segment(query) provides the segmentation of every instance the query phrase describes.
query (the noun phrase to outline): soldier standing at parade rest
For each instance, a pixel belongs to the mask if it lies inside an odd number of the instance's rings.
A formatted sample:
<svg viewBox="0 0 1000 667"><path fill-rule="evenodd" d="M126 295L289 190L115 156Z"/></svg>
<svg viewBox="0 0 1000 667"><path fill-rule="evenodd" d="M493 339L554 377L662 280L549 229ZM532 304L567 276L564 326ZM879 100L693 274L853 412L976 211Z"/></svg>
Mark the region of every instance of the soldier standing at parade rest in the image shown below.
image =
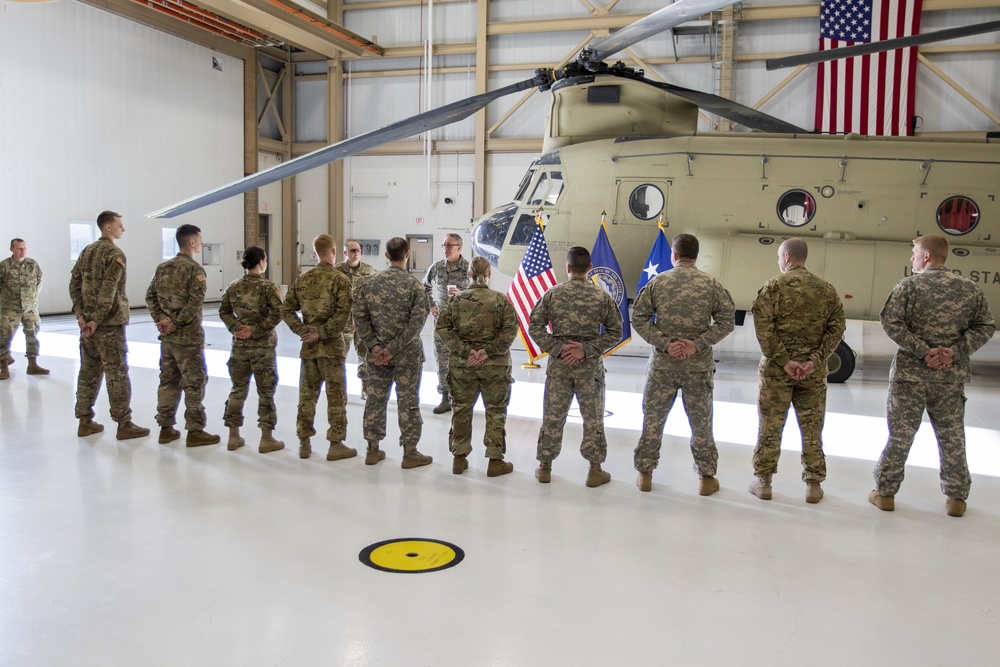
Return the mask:
<svg viewBox="0 0 1000 667"><path fill-rule="evenodd" d="M122 237L125 229L121 216L113 211L104 211L96 219L102 237L81 252L72 270L69 288L73 310L80 332L80 346L81 364L79 372L75 413L79 421L78 436L83 437L102 432L105 428L94 420L94 405L103 378L106 382L112 419L118 423L116 438L122 440L148 436L149 429L138 426L131 421L131 386L128 372L125 328L129 321L129 306L126 291L126 258L114 242Z"/></svg>
<svg viewBox="0 0 1000 667"><path fill-rule="evenodd" d="M424 281L431 314L437 321L440 312L454 296L469 286L468 270L470 264L461 254L463 243L462 237L457 234L448 234L443 244L446 258L431 265L425 274ZM434 339L434 347L438 370L438 391L442 397L440 404L433 409L433 413L442 414L452 409L447 379L448 374L450 350L438 333L435 326Z"/></svg>
<svg viewBox="0 0 1000 667"><path fill-rule="evenodd" d="M512 382L510 347L518 331L515 309L505 295L488 288L491 273L489 261L483 257L474 257L469 268L470 287L453 298L438 316L435 330L450 349L448 382L454 409L448 447L453 455L453 473L460 474L468 468L467 456L471 451L473 409L478 397L482 395L486 413L484 442L488 459L487 476L493 477L509 473L513 470L513 463L503 461L506 449L505 426Z"/></svg>
<svg viewBox="0 0 1000 667"><path fill-rule="evenodd" d="M172 428L176 422L176 413L183 390L185 403L186 446L193 447L220 443L220 436L206 432L207 417L203 402L208 379L204 351L205 338L202 323L202 310L206 289L206 273L195 257L201 254L203 244L201 230L194 225L186 224L177 228L176 240L179 251L175 257L162 263L157 267L146 293L146 304L158 331L161 344L159 385L157 395L157 422L160 426L159 443L166 444L180 438L179 430Z"/></svg>
<svg viewBox="0 0 1000 667"><path fill-rule="evenodd" d="M38 295L41 289L43 274L37 262L26 255L27 249L26 242L20 238L13 238L10 245L11 257L0 261L0 380L10 379L8 366L15 362L10 354L11 341L19 325L22 325L26 343L26 356L28 360L27 375L48 375L50 371L36 364L39 348L37 333L40 329L40 319L38 309Z"/></svg>
<svg viewBox="0 0 1000 667"><path fill-rule="evenodd" d="M760 385L758 400L759 418L759 434L753 457L755 480L748 490L763 501L772 498L771 477L777 470L781 439L789 405L794 405L802 438L802 478L807 484L806 503L818 503L824 495L820 484L826 479L826 465L822 442L827 386L827 361L840 342L846 325L840 298L831 284L809 272L805 267L808 250L806 243L797 237L784 240L778 250L778 263L781 275L774 277L760 289L752 307L754 324L763 355L759 365Z"/></svg>
<svg viewBox="0 0 1000 667"><path fill-rule="evenodd" d="M419 401L419 390L424 356L420 333L428 316L428 299L420 281L410 275L405 267L409 254L407 240L396 236L386 243L386 257L391 265L367 280L360 286L354 308L354 317L358 335L368 349L369 379L368 397L364 412L364 436L368 445L365 465L375 465L386 456L378 445L386 436L387 406L390 389L395 382L400 442L404 450L401 467L407 469L431 464L432 458L417 451L422 429Z"/></svg>
<svg viewBox="0 0 1000 667"><path fill-rule="evenodd" d="M227 447L232 451L246 444L239 432L243 422L243 407L248 394L251 375L255 379L258 397L258 425L261 430L261 438L258 449L261 454L284 449L284 443L273 438L277 417L274 398L277 384L276 350L277 338L275 328L280 321L282 304L278 287L261 275L267 270L267 255L261 247L249 246L243 253L242 266L248 273L228 287L223 296L219 311L221 319L233 336L231 354L228 365L233 386L225 407L224 423L230 431Z"/></svg>
<svg viewBox="0 0 1000 667"><path fill-rule="evenodd" d="M344 254L348 260L336 264L335 268L347 276L351 284L353 296L360 284L369 277L376 273L376 269L370 265L361 261L361 245L356 239L349 239L344 246ZM357 334L352 314L349 318L343 334L345 357L353 340L358 358L358 365L357 376L362 382L362 391L361 396L363 400L367 397L367 378L368 374L367 353L363 343Z"/></svg>
<svg viewBox="0 0 1000 667"><path fill-rule="evenodd" d="M320 234L313 240L313 247L319 263L296 279L288 293L282 307L282 318L291 330L299 336L302 344L300 353L301 361L298 410L296 426L300 458L308 458L311 453L310 438L317 433L314 426L316 407L322 386L326 386L328 420L327 440L330 442L326 459L333 461L355 457L358 451L343 444L347 434L345 352L342 336L352 308L351 283L345 275L334 268L336 242L329 234Z"/></svg>
<svg viewBox="0 0 1000 667"><path fill-rule="evenodd" d="M572 398L576 396L583 420L582 456L592 464L586 480L587 487L597 487L610 481L610 474L602 470L601 463L606 459L607 441L603 426L605 399L605 374L602 355L621 340L623 333L622 317L617 305L607 292L586 279L592 266L590 252L585 248L577 246L568 250L566 270L570 280L547 291L532 309L528 334L549 357L547 362L542 426L538 437L537 458L540 464L535 477L542 483L550 483L552 461L560 454L564 427Z"/></svg>
<svg viewBox="0 0 1000 667"><path fill-rule="evenodd" d="M970 356L992 338L997 328L983 292L975 283L947 269L948 239L940 235L928 235L914 239L911 260L913 274L897 283L882 309L880 318L884 330L898 347L891 366L887 406L889 438L873 472L876 488L869 493L869 501L884 511L894 510L894 497L903 480L906 460L925 408L938 440L941 465L940 471L941 489L946 496L946 514L959 518L965 513L971 482L967 461L964 425L965 403L964 384L971 379Z"/></svg>
<svg viewBox="0 0 1000 667"><path fill-rule="evenodd" d="M672 261L674 268L658 275L646 285L635 300L632 323L636 330L654 348L648 363L643 399L644 424L641 436L634 453L635 467L638 472L637 485L641 491L651 491L652 471L657 467L665 422L678 392L681 392L692 433L690 447L700 479L699 494L707 497L720 489L716 474L718 454L713 435L713 377L715 370L712 346L730 334L735 326L735 308L731 297L718 281L694 267L699 251L698 238L688 234L677 234L672 243Z"/></svg>

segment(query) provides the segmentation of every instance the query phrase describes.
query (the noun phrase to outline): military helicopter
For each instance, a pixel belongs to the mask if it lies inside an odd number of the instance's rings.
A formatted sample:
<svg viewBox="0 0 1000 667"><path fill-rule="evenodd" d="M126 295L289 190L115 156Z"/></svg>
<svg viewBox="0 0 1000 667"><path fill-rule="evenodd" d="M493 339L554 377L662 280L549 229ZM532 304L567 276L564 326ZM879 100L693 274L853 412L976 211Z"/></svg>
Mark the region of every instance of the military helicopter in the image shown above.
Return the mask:
<svg viewBox="0 0 1000 667"><path fill-rule="evenodd" d="M148 215L169 218L398 139L463 120L498 98L535 87L552 92L541 157L531 164L512 201L487 213L474 227L472 246L504 274L515 275L540 215L546 219L545 239L558 264L559 252L575 245L592 246L602 211L608 211L608 235L629 286L635 286L661 222L670 234L693 232L701 241L700 267L720 280L731 292L743 318L759 286L776 272L776 246L790 235L804 237L810 245L809 268L837 286L849 319L876 319L883 299L908 269L909 243L916 235L943 231L954 238L949 267L978 282L994 305L1000 304L1000 238L992 238L1000 212L1000 133L985 134L981 139L934 141L906 138L818 135L722 97L646 79L643 72L606 59L643 39L732 3L721 0L680 0L591 45L563 69L538 69L533 78L444 106L324 148ZM729 119L753 132L697 133L698 108ZM845 381L854 370L854 353L843 341L830 362L830 381ZM908 46L971 34L967 29L953 29L906 38ZM797 57L818 60L840 57L841 49ZM902 40L889 40L865 47L887 50ZM1000 30L1000 22L972 27L976 31Z"/></svg>

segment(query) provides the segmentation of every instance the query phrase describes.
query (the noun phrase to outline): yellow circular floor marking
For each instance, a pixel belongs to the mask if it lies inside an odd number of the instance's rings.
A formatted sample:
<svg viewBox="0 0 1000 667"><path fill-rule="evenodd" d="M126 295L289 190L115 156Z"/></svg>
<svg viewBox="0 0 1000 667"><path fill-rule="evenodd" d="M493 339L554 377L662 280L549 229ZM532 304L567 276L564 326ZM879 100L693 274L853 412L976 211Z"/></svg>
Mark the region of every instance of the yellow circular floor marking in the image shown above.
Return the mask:
<svg viewBox="0 0 1000 667"><path fill-rule="evenodd" d="M383 541L366 547L359 555L359 560L372 568L388 572L409 573L433 572L455 566L465 558L463 550L452 544L438 540L419 538L406 538Z"/></svg>

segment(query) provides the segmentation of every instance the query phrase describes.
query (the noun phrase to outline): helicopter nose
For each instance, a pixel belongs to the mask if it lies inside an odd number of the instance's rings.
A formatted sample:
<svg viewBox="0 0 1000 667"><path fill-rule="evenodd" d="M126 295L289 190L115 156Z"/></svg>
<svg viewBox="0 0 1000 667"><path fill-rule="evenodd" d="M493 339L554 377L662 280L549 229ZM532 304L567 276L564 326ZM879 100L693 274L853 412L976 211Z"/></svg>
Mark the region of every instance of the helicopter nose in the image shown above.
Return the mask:
<svg viewBox="0 0 1000 667"><path fill-rule="evenodd" d="M509 230L514 218L517 208L516 204L512 203L495 209L481 219L472 231L472 247L476 254L485 257L494 268L498 267L499 257Z"/></svg>

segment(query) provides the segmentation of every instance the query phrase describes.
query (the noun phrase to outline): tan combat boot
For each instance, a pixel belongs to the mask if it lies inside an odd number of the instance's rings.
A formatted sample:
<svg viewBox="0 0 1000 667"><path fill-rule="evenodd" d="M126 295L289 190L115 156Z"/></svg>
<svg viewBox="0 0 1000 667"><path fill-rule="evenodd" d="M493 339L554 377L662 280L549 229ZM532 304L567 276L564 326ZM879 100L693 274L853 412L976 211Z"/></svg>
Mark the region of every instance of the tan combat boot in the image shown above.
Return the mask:
<svg viewBox="0 0 1000 667"><path fill-rule="evenodd" d="M487 477L495 477L511 473L513 470L513 465L511 462L507 462L501 459L490 459L488 464L487 473Z"/></svg>
<svg viewBox="0 0 1000 667"><path fill-rule="evenodd" d="M435 414L443 414L451 411L452 409L450 398L449 394L443 394L440 404L434 408L433 408L432 412Z"/></svg>
<svg viewBox="0 0 1000 667"><path fill-rule="evenodd" d="M430 456L424 455L418 451L415 444L410 445L404 445L404 453L402 459L401 466L404 470L423 466L431 464L434 459Z"/></svg>
<svg viewBox="0 0 1000 667"><path fill-rule="evenodd" d="M638 489L642 492L651 492L652 476L652 471L645 472L639 471L637 477L636 482Z"/></svg>
<svg viewBox="0 0 1000 667"><path fill-rule="evenodd" d="M168 444L180 438L182 433L170 426L161 427L158 439L159 444Z"/></svg>
<svg viewBox="0 0 1000 667"><path fill-rule="evenodd" d="M815 504L820 502L824 495L824 492L821 486L820 482L807 482L807 488L805 498L805 502L811 504Z"/></svg>
<svg viewBox="0 0 1000 667"><path fill-rule="evenodd" d="M763 500L772 500L771 474L756 477L754 482L749 487L749 492L753 495Z"/></svg>
<svg viewBox="0 0 1000 667"><path fill-rule="evenodd" d="M285 445L284 442L274 439L272 435L272 429L261 429L261 439L258 448L258 453L268 453L284 449Z"/></svg>
<svg viewBox="0 0 1000 667"><path fill-rule="evenodd" d="M3 359L4 360L0 360L0 380L6 380L10 378L10 373L8 368L9 364L7 360Z"/></svg>
<svg viewBox="0 0 1000 667"><path fill-rule="evenodd" d="M894 511L894 496L884 496L879 494L877 490L871 490L868 496L868 501L882 511Z"/></svg>
<svg viewBox="0 0 1000 667"><path fill-rule="evenodd" d="M368 441L368 445L365 460L365 465L375 465L380 461L384 459L386 455L379 447L379 441Z"/></svg>
<svg viewBox="0 0 1000 667"><path fill-rule="evenodd" d="M130 420L126 421L120 422L117 429L116 438L119 440L126 440L148 436L150 432L150 429L138 426Z"/></svg>
<svg viewBox="0 0 1000 667"><path fill-rule="evenodd" d="M586 479L586 486L593 488L610 482L611 478L610 473L602 470L600 463L592 463Z"/></svg>
<svg viewBox="0 0 1000 667"><path fill-rule="evenodd" d="M186 447L194 447L217 444L221 441L221 436L208 433L202 429L188 431L186 439Z"/></svg>
<svg viewBox="0 0 1000 667"><path fill-rule="evenodd" d="M539 462L539 466L536 470L535 475L536 479L541 483L551 483L551 476L552 462Z"/></svg>
<svg viewBox="0 0 1000 667"><path fill-rule="evenodd" d="M700 476L699 491L699 495L704 496L710 496L719 490L720 486L718 479L713 476L707 476L704 475Z"/></svg>
<svg viewBox="0 0 1000 667"><path fill-rule="evenodd" d="M453 461L453 468L452 470L453 474L462 474L468 467L468 461L466 455L462 455L458 456L454 456Z"/></svg>
<svg viewBox="0 0 1000 667"><path fill-rule="evenodd" d="M87 417L79 419L78 433L78 437L86 437L90 435L99 433L104 431L104 426L93 421L92 418Z"/></svg>
<svg viewBox="0 0 1000 667"><path fill-rule="evenodd" d="M237 426L231 426L229 429L229 436L227 444L227 449L230 451L234 451L245 445L245 439L240 434L240 428Z"/></svg>
<svg viewBox="0 0 1000 667"><path fill-rule="evenodd" d="M300 438L299 443L299 458L304 459L308 459L311 454L311 446L309 438Z"/></svg>
<svg viewBox="0 0 1000 667"><path fill-rule="evenodd" d="M42 367L37 364L35 357L28 357L28 363L27 374L32 375L50 375L50 370Z"/></svg>
<svg viewBox="0 0 1000 667"><path fill-rule="evenodd" d="M966 501L961 499L948 497L946 501L946 512L948 516L957 517L962 517L966 511L967 505Z"/></svg>
<svg viewBox="0 0 1000 667"><path fill-rule="evenodd" d="M330 444L326 458L329 461L333 461L355 457L357 454L357 449L346 447L342 441L337 441Z"/></svg>

